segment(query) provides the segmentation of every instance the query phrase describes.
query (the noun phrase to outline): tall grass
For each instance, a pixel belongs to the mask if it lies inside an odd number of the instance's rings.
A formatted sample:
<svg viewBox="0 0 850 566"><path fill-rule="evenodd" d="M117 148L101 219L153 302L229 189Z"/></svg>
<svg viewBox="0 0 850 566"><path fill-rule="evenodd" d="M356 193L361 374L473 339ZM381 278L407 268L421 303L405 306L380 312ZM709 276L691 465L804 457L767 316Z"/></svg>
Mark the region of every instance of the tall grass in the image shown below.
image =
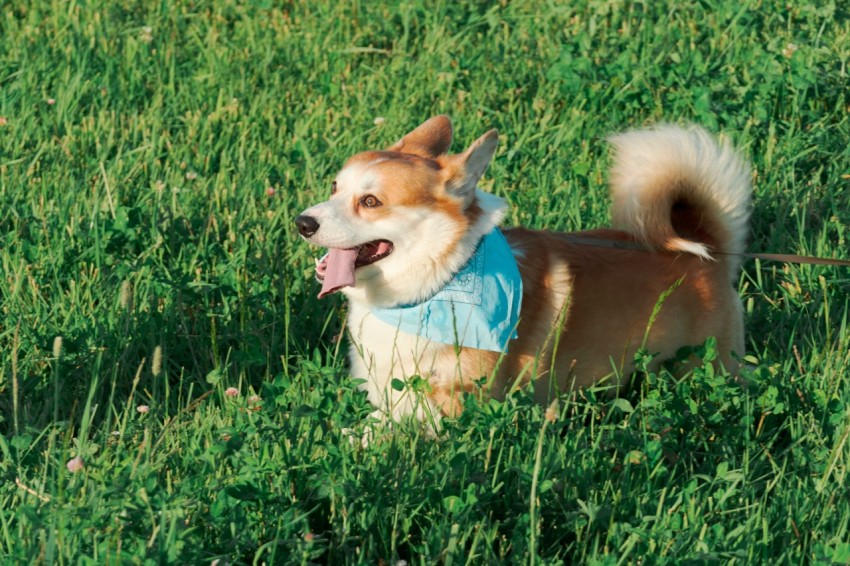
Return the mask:
<svg viewBox="0 0 850 566"><path fill-rule="evenodd" d="M604 226L608 216L606 135L644 123L694 121L731 138L754 165L755 204L751 249L847 257L850 181L850 10L841 2L801 5L781 1L626 2L596 1L341 3L64 1L44 0L0 6L0 477L0 556L24 563L398 563L477 563L850 562L848 326L849 272L838 268L748 262L739 282L748 324L746 387L704 366L677 380L667 373L645 374L626 396L613 400L596 390L577 391L548 413L523 392L503 403L470 401L441 442L428 441L415 426L402 425L365 451L350 445L339 431L359 424L371 410L349 380L338 340L344 306L336 299L317 301L310 249L292 230L293 215L327 195L332 174L355 151L386 146L430 115L447 112L455 121L459 147L497 126L502 144L482 186L512 203L507 223L560 230ZM706 361L715 355L710 340L696 351Z"/></svg>

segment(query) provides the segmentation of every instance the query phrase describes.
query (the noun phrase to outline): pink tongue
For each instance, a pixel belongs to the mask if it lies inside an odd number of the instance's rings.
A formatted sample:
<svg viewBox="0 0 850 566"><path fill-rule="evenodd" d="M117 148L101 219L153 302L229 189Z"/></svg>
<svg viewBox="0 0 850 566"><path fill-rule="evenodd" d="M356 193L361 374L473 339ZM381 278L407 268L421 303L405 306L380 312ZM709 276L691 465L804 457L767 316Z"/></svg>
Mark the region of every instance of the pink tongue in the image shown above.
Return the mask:
<svg viewBox="0 0 850 566"><path fill-rule="evenodd" d="M355 282L354 269L355 271L355 262L358 255L358 249L341 249L331 248L326 258L326 269L321 291L317 297L322 298L346 286L353 286Z"/></svg>

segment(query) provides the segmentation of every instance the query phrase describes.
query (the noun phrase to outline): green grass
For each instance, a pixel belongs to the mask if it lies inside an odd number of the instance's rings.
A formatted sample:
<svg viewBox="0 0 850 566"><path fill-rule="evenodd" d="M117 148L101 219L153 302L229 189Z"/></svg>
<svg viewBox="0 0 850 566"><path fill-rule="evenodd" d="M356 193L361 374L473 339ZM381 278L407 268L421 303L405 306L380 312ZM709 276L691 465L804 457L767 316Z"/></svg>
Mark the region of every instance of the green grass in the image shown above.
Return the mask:
<svg viewBox="0 0 850 566"><path fill-rule="evenodd" d="M438 443L408 424L366 450L352 447L339 430L359 424L371 409L349 380L338 334L344 308L339 298L317 301L310 249L292 230L293 215L327 195L332 174L355 151L386 146L433 113L451 114L461 148L493 126L500 129L502 145L482 185L512 203L507 223L566 230L605 226L608 217L606 135L657 121L696 122L731 138L755 166L751 250L847 257L850 216L850 13L845 2L730 1L670 2L408 2L392 7L375 3L163 2L45 0L0 6L0 339L0 552L11 563L380 563L448 563L850 563L850 328L850 270L747 262L740 283L748 326L748 388L703 367L682 379L648 374L621 400L591 389L561 400L554 418L521 393L502 403L470 404ZM85 467L74 474L65 465L79 455Z"/></svg>

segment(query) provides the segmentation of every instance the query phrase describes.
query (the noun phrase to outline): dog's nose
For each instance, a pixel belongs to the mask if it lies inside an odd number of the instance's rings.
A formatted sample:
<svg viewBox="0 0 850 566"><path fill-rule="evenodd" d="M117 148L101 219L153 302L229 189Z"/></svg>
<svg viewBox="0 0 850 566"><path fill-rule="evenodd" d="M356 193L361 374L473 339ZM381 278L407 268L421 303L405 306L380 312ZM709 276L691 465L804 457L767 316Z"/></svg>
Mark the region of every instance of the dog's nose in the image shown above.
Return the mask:
<svg viewBox="0 0 850 566"><path fill-rule="evenodd" d="M308 238L317 232L320 226L316 219L312 216L300 215L294 220L299 232L303 237Z"/></svg>

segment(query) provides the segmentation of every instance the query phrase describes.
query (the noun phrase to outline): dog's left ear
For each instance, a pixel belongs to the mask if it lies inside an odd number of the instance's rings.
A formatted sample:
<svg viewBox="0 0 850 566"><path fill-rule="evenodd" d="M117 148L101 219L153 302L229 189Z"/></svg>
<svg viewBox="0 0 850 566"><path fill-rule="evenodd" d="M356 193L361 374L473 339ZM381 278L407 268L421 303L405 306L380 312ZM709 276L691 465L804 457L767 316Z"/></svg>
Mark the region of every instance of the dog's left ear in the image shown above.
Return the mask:
<svg viewBox="0 0 850 566"><path fill-rule="evenodd" d="M451 144L453 133L451 121L446 115L439 115L430 118L387 149L389 151L397 151L421 156L427 158L435 158L446 153Z"/></svg>
<svg viewBox="0 0 850 566"><path fill-rule="evenodd" d="M477 184L490 162L495 152L498 142L498 131L494 129L489 131L471 144L469 148L460 154L449 156L445 167L449 176L446 184L448 192L463 199L467 207L472 202Z"/></svg>

